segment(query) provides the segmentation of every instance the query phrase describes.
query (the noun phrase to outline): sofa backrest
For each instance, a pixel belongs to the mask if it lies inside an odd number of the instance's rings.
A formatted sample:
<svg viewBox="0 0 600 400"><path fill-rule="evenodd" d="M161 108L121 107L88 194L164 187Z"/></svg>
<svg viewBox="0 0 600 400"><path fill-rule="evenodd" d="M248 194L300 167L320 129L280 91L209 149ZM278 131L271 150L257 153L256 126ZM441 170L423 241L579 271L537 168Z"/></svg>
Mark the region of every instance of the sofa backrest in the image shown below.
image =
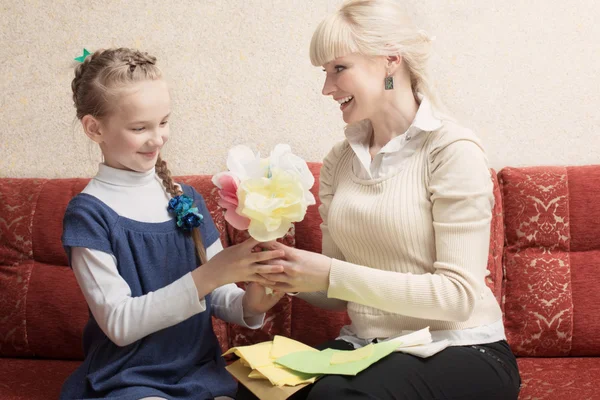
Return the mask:
<svg viewBox="0 0 600 400"><path fill-rule="evenodd" d="M0 178L0 357L33 357L67 359L82 359L82 336L83 328L88 319L88 308L72 272L60 240L62 232L62 219L68 203L72 197L83 190L89 179L18 179ZM209 209L221 234L221 240L227 247L228 239L224 218L216 203L218 195L208 176L190 176L177 179L193 186L204 195ZM228 328L224 322L214 319L214 327L223 349L229 345Z"/></svg>
<svg viewBox="0 0 600 400"><path fill-rule="evenodd" d="M81 358L81 330L87 319L87 308L71 270L67 266L67 259L60 243L62 220L68 201L85 186L87 180L79 179L10 179L2 178L0 185L0 355L14 357Z"/></svg>
<svg viewBox="0 0 600 400"><path fill-rule="evenodd" d="M600 356L600 293L598 289L600 264L600 166L552 167L506 168L500 172L503 199L506 244L504 250L504 290L503 297L507 337L514 352L522 356Z"/></svg>

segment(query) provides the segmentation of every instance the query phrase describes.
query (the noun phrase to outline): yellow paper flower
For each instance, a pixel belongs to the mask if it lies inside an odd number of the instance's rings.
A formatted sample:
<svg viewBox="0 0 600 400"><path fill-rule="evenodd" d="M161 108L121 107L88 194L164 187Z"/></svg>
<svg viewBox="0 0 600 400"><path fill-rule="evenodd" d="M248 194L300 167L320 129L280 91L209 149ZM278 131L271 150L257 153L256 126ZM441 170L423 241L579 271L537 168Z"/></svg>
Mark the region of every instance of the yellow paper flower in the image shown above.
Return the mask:
<svg viewBox="0 0 600 400"><path fill-rule="evenodd" d="M314 178L305 161L292 153L289 145L278 144L267 158L261 158L245 146L236 146L229 151L227 162L229 171L215 175L213 182L223 191L222 179L224 174L230 175L239 181L237 189L237 207L234 212L241 218L249 219L248 233L255 239L261 241L268 241L283 237L291 227L293 222L303 221L308 206L316 203L315 199L310 190L314 183Z"/></svg>
<svg viewBox="0 0 600 400"><path fill-rule="evenodd" d="M248 230L251 236L260 241L268 241L283 237L291 227L293 222L299 222L304 218L308 205L305 196L303 185L298 175L278 168L271 168L271 177L250 178L242 182L238 189L239 204L237 213L250 219L250 224Z"/></svg>

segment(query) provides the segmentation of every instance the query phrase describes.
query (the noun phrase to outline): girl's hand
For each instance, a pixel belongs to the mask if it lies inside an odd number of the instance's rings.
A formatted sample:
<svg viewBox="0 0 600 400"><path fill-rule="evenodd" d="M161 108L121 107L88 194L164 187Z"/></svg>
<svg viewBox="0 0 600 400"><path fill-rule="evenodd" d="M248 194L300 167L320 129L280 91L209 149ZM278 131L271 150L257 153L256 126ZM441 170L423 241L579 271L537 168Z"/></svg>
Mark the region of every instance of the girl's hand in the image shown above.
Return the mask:
<svg viewBox="0 0 600 400"><path fill-rule="evenodd" d="M270 242L259 245L262 247L273 251L282 250L286 253L283 259L272 259L264 262L273 265L282 265L285 270L281 273L260 273L269 280L277 283L274 284L266 284L266 286L276 291L289 292L304 292L327 291L329 286L329 278L331 259L321 254L293 248L284 245L278 242Z"/></svg>
<svg viewBox="0 0 600 400"><path fill-rule="evenodd" d="M244 317L246 318L255 316L264 313L273 307L284 296L285 292L275 292L269 295L265 293L265 289L262 285L252 282L247 284L243 300Z"/></svg>
<svg viewBox="0 0 600 400"><path fill-rule="evenodd" d="M229 283L242 282L257 282L265 286L275 283L262 276L273 273L279 273L283 272L283 267L278 263L273 261L284 256L284 250L275 250L254 252L251 250L261 242L251 238L241 243L224 249L214 256L205 264L197 268L191 273L201 298L216 288ZM269 247L270 243L263 243Z"/></svg>

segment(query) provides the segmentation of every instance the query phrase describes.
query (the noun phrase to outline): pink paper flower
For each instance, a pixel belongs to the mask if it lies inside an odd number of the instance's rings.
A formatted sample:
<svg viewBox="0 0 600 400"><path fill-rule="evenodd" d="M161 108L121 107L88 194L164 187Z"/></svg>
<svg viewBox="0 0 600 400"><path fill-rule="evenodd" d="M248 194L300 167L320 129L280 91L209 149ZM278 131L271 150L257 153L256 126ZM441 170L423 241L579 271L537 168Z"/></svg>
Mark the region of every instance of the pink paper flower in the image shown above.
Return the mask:
<svg viewBox="0 0 600 400"><path fill-rule="evenodd" d="M223 172L213 176L212 182L219 188L220 199L218 202L219 206L225 209L225 219L230 225L239 230L247 230L250 224L250 219L240 215L236 212L239 202L237 193L239 184L239 180L232 174L228 172Z"/></svg>

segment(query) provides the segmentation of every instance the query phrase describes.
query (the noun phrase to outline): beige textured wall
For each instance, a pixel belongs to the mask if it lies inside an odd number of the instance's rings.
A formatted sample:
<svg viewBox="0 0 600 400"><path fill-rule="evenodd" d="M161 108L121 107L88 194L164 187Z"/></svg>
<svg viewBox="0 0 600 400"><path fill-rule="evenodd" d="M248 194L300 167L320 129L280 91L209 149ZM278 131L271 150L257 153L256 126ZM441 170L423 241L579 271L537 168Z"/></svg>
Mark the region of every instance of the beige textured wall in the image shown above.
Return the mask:
<svg viewBox="0 0 600 400"><path fill-rule="evenodd" d="M332 145L343 137L341 120L336 103L319 95L324 73L310 65L307 54L311 34L319 20L341 3L337 0L187 0L179 1L1 0L0 11L0 177L54 177L91 176L100 157L75 122L70 94L73 60L84 46L91 50L111 46L136 46L156 55L171 84L175 114L171 120L172 138L164 153L176 174L213 173L223 168L227 149L237 143L248 143L264 154L277 142L287 142L304 159L320 161ZM432 69L442 97L457 115L478 131L488 149L491 166L598 163L600 141L600 26L595 19L600 15L600 3L592 0L502 0L405 0L424 29L436 36Z"/></svg>

